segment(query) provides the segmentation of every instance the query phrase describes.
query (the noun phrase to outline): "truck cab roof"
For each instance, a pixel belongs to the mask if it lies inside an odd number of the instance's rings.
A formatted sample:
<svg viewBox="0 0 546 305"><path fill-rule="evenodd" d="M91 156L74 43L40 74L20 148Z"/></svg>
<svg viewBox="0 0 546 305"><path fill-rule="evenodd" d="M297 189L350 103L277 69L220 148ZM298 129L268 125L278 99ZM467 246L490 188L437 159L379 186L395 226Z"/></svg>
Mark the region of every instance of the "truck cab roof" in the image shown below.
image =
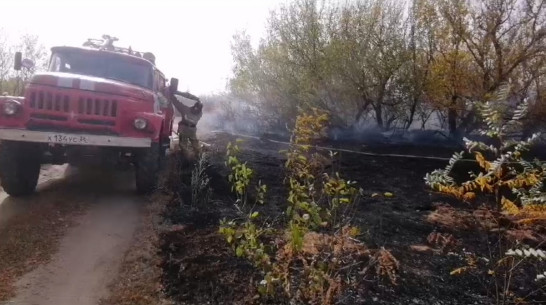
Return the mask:
<svg viewBox="0 0 546 305"><path fill-rule="evenodd" d="M150 69L157 77L152 75L146 80L146 84L139 82L138 84L134 82L128 81L128 83L139 85L144 87L149 90L158 90L162 87L157 78L161 79L165 79L164 75L156 66L153 62L144 57L135 55L134 53L143 54L138 52L128 53L129 49L123 49L114 51L88 47L62 46L56 46L51 48L52 54L50 65L52 65L56 54L79 54L80 65L84 63L80 60L84 60L88 57L91 58L104 58L111 62L110 66L116 62L123 62L134 67L139 66L145 69ZM77 73L76 74L108 78L108 77L91 72L95 68L90 68L93 66L87 66L87 68L80 68L80 72L85 71L90 72ZM51 66L49 70L51 72L65 72L72 73L72 72L56 68L52 70ZM126 75L125 77L129 79L130 77ZM132 74L136 76L140 74Z"/></svg>
<svg viewBox="0 0 546 305"><path fill-rule="evenodd" d="M61 46L56 46L51 48L52 54L56 52L70 51L77 52L98 54L102 54L119 58L120 60L131 61L135 63L139 63L144 65L148 65L159 71L155 64L145 58L134 55L114 51L104 50L97 49L88 47Z"/></svg>

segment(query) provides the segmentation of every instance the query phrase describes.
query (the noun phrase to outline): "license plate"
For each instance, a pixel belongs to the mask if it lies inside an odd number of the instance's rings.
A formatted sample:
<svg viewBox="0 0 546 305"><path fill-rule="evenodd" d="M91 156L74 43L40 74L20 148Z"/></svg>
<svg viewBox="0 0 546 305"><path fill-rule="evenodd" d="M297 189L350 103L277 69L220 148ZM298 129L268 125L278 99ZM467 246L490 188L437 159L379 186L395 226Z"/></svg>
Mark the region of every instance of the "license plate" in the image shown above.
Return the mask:
<svg viewBox="0 0 546 305"><path fill-rule="evenodd" d="M47 139L49 143L64 144L77 144L75 145L89 144L90 140L88 136L82 135L70 135L62 134L58 133L60 134L53 134L47 135Z"/></svg>

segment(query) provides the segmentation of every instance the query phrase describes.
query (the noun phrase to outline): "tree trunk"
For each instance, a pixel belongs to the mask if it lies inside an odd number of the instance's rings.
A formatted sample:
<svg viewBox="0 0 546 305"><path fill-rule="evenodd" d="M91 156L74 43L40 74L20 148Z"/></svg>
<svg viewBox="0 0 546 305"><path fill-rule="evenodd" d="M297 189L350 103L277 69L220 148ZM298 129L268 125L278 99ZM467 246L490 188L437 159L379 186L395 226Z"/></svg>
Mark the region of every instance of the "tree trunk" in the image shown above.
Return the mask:
<svg viewBox="0 0 546 305"><path fill-rule="evenodd" d="M467 134L471 132L479 126L479 123L477 126L477 123L475 119L477 110L473 107L469 113L467 113L465 117L461 118L461 122L458 127L459 132L462 133Z"/></svg>
<svg viewBox="0 0 546 305"><path fill-rule="evenodd" d="M457 115L458 117L456 106L457 97L455 94L452 98L450 106L448 110L448 124L449 132L452 137L457 135Z"/></svg>
<svg viewBox="0 0 546 305"><path fill-rule="evenodd" d="M385 94L386 88L387 83L390 78L390 76L383 81L379 91L378 97L376 103L378 103L374 106L376 114L376 118L377 124L380 129L384 129L384 125L382 113L382 106Z"/></svg>
<svg viewBox="0 0 546 305"><path fill-rule="evenodd" d="M376 116L376 120L378 128L383 129L384 127L383 119L382 114L382 108L381 104L374 106L374 108Z"/></svg>
<svg viewBox="0 0 546 305"><path fill-rule="evenodd" d="M418 103L418 99L416 98L414 98L413 101L412 105L411 105L409 117L407 122L406 125L405 129L408 130L411 126L413 122L416 110L417 105Z"/></svg>
<svg viewBox="0 0 546 305"><path fill-rule="evenodd" d="M396 116L394 115L388 118L385 126L385 130L391 130L392 126L392 123L396 120Z"/></svg>
<svg viewBox="0 0 546 305"><path fill-rule="evenodd" d="M523 124L522 131L521 140L524 141L531 137L533 134L533 129L535 126L528 121L527 121Z"/></svg>
<svg viewBox="0 0 546 305"><path fill-rule="evenodd" d="M457 133L457 113L456 109L450 108L448 110L448 124L449 132L451 136L455 136Z"/></svg>
<svg viewBox="0 0 546 305"><path fill-rule="evenodd" d="M371 103L367 98L363 97L364 103L358 110L355 116L355 120L354 124L357 125L360 120L365 111L366 111Z"/></svg>

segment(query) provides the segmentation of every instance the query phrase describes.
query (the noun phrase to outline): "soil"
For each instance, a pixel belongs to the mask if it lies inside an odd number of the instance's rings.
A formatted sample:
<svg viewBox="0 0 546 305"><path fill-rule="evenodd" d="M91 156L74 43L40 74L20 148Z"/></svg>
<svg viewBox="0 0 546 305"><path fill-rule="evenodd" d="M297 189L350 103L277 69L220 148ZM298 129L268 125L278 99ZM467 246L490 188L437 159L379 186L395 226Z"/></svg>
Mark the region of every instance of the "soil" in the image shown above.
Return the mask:
<svg viewBox="0 0 546 305"><path fill-rule="evenodd" d="M362 281L358 288L347 292L337 303L344 304L495 304L497 296L494 283L499 277L487 275L487 268L481 269L486 261L495 262L502 257L502 249L506 250L506 239L498 233L488 233L479 230L484 225L471 218L462 217L474 214L477 208L431 192L424 183L424 174L446 165L446 160L370 156L344 152L340 152L330 170L339 171L344 178L356 181L366 194L354 211L353 222L363 232L358 238L370 249L386 248L401 262L396 286L377 280ZM211 203L205 207L192 207L189 186L190 168L181 169L181 180L169 187L177 192L170 200L166 214L167 222L177 229L166 231L161 235L163 264L163 284L166 294L178 304L247 304L264 302L257 298L255 286L262 278L259 272L243 259L237 258L218 231L219 220L236 217L225 166L225 147L229 141L234 141L236 137L223 133L217 133L203 140L211 145L209 174L213 191ZM257 178L268 186L267 204L260 208L260 213L273 219L281 217L286 208L286 188L282 181L284 157L278 152L287 146L263 139L247 139L240 144L242 151L240 158L256 171ZM515 296L525 296L529 303L546 302L546 292L537 288L532 267L522 264L522 272L514 272L512 290ZM342 143L329 143L336 146L383 154L411 153L430 156L449 157L452 151L445 148L385 146L351 147ZM467 265L467 256L470 252L477 256L477 270L459 275L449 275L452 270ZM437 247L430 239L431 233L449 235L452 243L445 247ZM271 304L289 304L285 299L267 300ZM462 165L458 171L466 173L467 165ZM385 192L393 193L393 197L383 196ZM537 245L541 245L544 240L539 240Z"/></svg>
<svg viewBox="0 0 546 305"><path fill-rule="evenodd" d="M41 230L33 233L37 236L49 236L48 230L55 230L55 238L47 238L29 242L28 246L22 254L28 255L41 250L35 248L41 244L47 244L48 256L31 267L16 283L16 296L6 302L8 304L43 305L98 304L99 300L109 294L108 285L116 276L123 256L129 245L138 221L139 210L145 199L137 196L134 190L133 172L113 172L102 170L85 169L63 178L59 176L53 185L39 187L37 194L25 199L10 199L2 204L5 211L11 211L15 201L28 201L27 205L21 205L5 223L7 227L18 217L24 217L26 223L38 225L43 222L41 218L30 219L24 215L32 214L37 203L48 204L57 200L64 202L57 206L46 206L53 211L58 212L59 219L47 226L40 226ZM79 214L63 214L61 206L75 203L84 208ZM7 232L12 236L18 232ZM64 228L61 233L57 228Z"/></svg>
<svg viewBox="0 0 546 305"><path fill-rule="evenodd" d="M124 256L118 274L113 278L108 279L113 283L109 286L110 294L99 302L100 305L172 305L172 303L165 299L161 287L161 258L158 251L159 245L159 232L162 227L163 215L165 208L164 200L162 200L162 196L152 196L150 201L143 208L138 221L138 227L132 239L130 247Z"/></svg>

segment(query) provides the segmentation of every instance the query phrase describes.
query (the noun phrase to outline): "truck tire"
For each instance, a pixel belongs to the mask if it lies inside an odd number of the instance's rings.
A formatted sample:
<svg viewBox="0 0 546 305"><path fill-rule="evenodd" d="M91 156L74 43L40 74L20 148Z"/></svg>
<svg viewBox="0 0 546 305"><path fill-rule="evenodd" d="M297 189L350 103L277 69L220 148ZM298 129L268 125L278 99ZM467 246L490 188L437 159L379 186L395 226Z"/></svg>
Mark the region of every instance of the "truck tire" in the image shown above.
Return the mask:
<svg viewBox="0 0 546 305"><path fill-rule="evenodd" d="M157 187L160 172L164 163L163 161L165 157L165 151L159 143L152 143L152 146L148 149L140 151L137 155L135 176L136 180L136 187L139 194L148 194L154 191Z"/></svg>
<svg viewBox="0 0 546 305"><path fill-rule="evenodd" d="M0 145L0 176L1 184L6 193L13 197L29 195L35 191L39 176L41 164L41 151L37 144L21 142L3 141Z"/></svg>

